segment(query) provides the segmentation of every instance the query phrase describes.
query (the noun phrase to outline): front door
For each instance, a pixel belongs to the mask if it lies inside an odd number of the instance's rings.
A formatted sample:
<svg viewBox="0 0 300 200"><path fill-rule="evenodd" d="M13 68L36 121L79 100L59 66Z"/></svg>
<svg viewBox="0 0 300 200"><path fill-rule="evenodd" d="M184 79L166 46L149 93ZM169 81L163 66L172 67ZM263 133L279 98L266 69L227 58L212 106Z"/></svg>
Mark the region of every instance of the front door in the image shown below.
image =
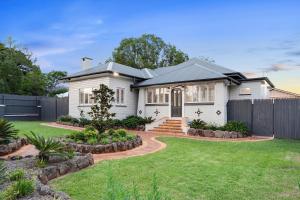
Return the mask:
<svg viewBox="0 0 300 200"><path fill-rule="evenodd" d="M172 89L171 94L171 117L182 117L182 93L181 89Z"/></svg>

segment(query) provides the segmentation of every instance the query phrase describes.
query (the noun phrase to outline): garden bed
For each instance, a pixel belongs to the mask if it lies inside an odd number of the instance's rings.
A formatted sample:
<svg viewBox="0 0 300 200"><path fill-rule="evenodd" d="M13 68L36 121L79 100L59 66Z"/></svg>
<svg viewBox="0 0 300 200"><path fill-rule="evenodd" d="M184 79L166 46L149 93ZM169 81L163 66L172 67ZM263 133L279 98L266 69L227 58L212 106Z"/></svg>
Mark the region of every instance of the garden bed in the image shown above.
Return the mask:
<svg viewBox="0 0 300 200"><path fill-rule="evenodd" d="M244 138L248 136L240 132L232 131L213 130L201 129L190 128L188 131L188 135L195 136L209 137L222 138Z"/></svg>
<svg viewBox="0 0 300 200"><path fill-rule="evenodd" d="M25 138L19 138L21 139L12 140L10 143L6 144L1 144L0 147L0 156L4 156L12 153L20 149L22 146L27 145L27 140Z"/></svg>
<svg viewBox="0 0 300 200"><path fill-rule="evenodd" d="M142 139L140 136L136 135L137 136L134 136L132 140L125 141L121 142L113 142L109 144L93 144L95 145L89 144L83 144L64 140L60 141L65 144L67 147L72 149L77 152L84 153L91 153L95 154L108 153L123 151L129 150L137 147L141 145L142 145Z"/></svg>
<svg viewBox="0 0 300 200"><path fill-rule="evenodd" d="M33 190L34 191L20 199L37 199L47 199L51 200L56 199L64 200L68 200L71 198L63 192L58 192L54 190L47 185L48 181L63 175L80 170L94 164L92 154L83 154L77 153L73 158L69 159L64 158L60 158L55 156L52 157L44 168L37 167L37 160L34 156L21 158L20 156L18 160L12 160L4 161L4 164L7 169L8 179L0 185L0 190L4 191L16 182L17 180L12 181L9 175L18 171L24 171L24 176L22 179L32 183Z"/></svg>

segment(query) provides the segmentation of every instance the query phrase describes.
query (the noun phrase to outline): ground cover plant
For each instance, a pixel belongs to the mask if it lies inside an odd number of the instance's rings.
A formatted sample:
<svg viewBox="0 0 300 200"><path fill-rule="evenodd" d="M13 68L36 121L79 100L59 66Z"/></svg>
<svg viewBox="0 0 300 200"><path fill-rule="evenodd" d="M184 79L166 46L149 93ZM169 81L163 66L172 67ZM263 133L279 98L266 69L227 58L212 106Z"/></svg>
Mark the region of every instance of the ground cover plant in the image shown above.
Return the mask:
<svg viewBox="0 0 300 200"><path fill-rule="evenodd" d="M160 138L161 141L167 144L167 148L156 153L139 157L117 160L104 161L89 168L63 177L52 181L51 185L57 189L68 193L75 200L86 199L93 200L104 199L106 192L106 186L108 182L107 171L111 169L113 174L117 174L118 182L130 191L133 181L142 195L146 195L151 187L152 179L152 175L156 173L159 186L161 192L169 195L170 199L180 200L201 199L286 199L296 200L300 198L299 182L300 178L300 141L284 140L277 139L272 141L256 142L218 142L200 141L188 139L170 138Z"/></svg>

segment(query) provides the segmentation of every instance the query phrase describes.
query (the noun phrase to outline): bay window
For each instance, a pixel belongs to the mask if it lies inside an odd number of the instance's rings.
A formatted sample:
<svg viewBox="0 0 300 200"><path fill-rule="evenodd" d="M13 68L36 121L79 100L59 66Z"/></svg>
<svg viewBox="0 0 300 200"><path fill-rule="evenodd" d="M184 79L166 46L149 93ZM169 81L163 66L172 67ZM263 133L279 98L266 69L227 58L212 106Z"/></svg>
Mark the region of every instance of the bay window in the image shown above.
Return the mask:
<svg viewBox="0 0 300 200"><path fill-rule="evenodd" d="M187 86L185 88L185 103L201 103L210 102L214 102L215 96L215 92L214 85L210 84L209 85L205 84L201 84L197 85L193 85Z"/></svg>
<svg viewBox="0 0 300 200"><path fill-rule="evenodd" d="M167 88L148 88L146 91L146 99L148 104L167 104L169 101L169 89Z"/></svg>
<svg viewBox="0 0 300 200"><path fill-rule="evenodd" d="M93 95L93 89L91 88L85 88L83 89L79 89L79 104L82 105L90 105L94 103L94 100L92 99Z"/></svg>

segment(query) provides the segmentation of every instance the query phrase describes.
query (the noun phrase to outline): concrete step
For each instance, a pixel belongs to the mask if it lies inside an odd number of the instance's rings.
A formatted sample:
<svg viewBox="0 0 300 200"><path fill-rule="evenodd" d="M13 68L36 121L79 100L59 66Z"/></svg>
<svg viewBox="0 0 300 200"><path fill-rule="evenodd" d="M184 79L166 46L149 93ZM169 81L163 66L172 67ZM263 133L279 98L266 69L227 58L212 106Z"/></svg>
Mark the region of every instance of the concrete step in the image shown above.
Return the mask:
<svg viewBox="0 0 300 200"><path fill-rule="evenodd" d="M159 133L172 134L184 134L184 132L178 132L168 131L170 132L164 131L166 132L159 131L149 130L150 133L159 134Z"/></svg>
<svg viewBox="0 0 300 200"><path fill-rule="evenodd" d="M177 131L182 131L182 129L180 128L168 127L164 127L158 126L160 127L154 127L154 129L158 129L169 130L174 131L172 130Z"/></svg>
<svg viewBox="0 0 300 200"><path fill-rule="evenodd" d="M161 125L157 127L164 128L168 128L181 129L181 126L177 126L165 125Z"/></svg>
<svg viewBox="0 0 300 200"><path fill-rule="evenodd" d="M175 130L165 129L155 128L149 131L162 132L168 132L179 133L183 133L182 130Z"/></svg>

